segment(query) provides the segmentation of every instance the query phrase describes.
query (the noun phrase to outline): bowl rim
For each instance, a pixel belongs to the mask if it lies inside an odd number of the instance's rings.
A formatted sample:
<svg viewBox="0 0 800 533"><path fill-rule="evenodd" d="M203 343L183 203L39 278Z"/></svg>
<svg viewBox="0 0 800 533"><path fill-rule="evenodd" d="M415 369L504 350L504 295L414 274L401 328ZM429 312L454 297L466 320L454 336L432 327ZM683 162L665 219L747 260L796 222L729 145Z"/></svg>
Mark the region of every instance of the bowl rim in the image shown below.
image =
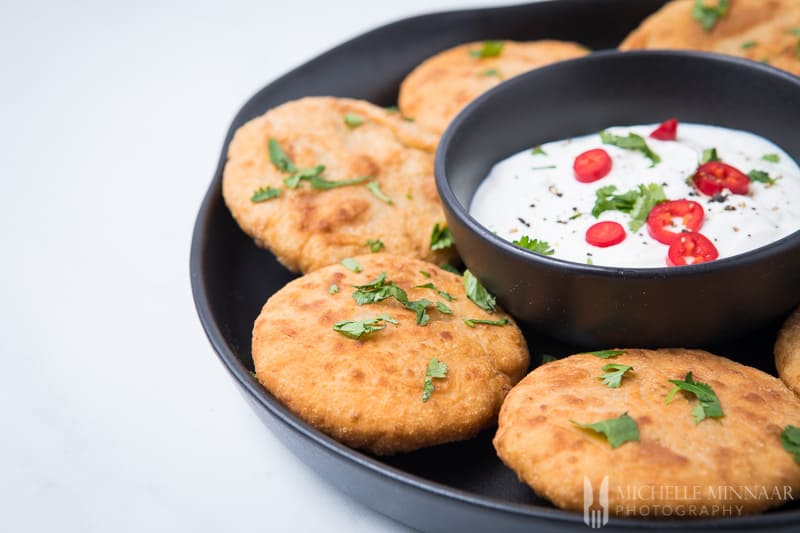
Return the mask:
<svg viewBox="0 0 800 533"><path fill-rule="evenodd" d="M758 248L713 261L679 267L618 267L603 265L591 265L534 253L519 247L494 234L469 213L469 208L462 205L452 189L447 171L449 154L452 143L464 134L464 124L479 110L493 100L502 98L503 94L517 85L523 85L540 76L566 69L580 68L582 64L606 61L619 61L631 58L683 58L695 65L699 62L709 62L733 65L751 70L755 75L777 77L796 85L800 92L800 77L794 75L770 65L743 58L710 52L683 50L635 50L631 51L605 50L591 53L581 57L555 63L512 77L483 93L467 105L450 123L443 134L437 147L434 163L435 183L443 205L449 213L478 238L506 255L512 256L517 260L530 262L544 268L600 277L661 278L677 278L725 271L760 262L800 245L800 230Z"/></svg>

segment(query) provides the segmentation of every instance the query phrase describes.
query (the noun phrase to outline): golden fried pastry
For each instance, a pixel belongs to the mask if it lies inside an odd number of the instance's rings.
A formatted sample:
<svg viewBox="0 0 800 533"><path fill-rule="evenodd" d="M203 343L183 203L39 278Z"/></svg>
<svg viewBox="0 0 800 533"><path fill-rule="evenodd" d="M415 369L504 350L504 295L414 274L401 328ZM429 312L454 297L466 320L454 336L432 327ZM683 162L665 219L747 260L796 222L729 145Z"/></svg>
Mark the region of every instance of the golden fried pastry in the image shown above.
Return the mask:
<svg viewBox="0 0 800 533"><path fill-rule="evenodd" d="M800 306L787 320L780 331L774 348L775 358L775 363L781 380L800 397Z"/></svg>
<svg viewBox="0 0 800 533"><path fill-rule="evenodd" d="M494 41L463 44L436 54L416 67L401 84L398 102L401 112L437 135L441 135L453 118L470 102L481 94L505 80L536 68L558 61L578 57L588 53L587 49L575 43L549 40L530 42Z"/></svg>
<svg viewBox="0 0 800 533"><path fill-rule="evenodd" d="M436 139L393 113L364 101L327 97L311 97L283 104L244 124L235 134L230 144L222 185L225 202L241 228L261 246L269 248L289 270L306 272L337 262L343 258L368 252L371 247L383 247L384 251L442 263L454 255L454 248L431 250L431 236L435 224L444 225L444 216L433 178L433 151Z"/></svg>
<svg viewBox="0 0 800 533"><path fill-rule="evenodd" d="M563 509L580 510L584 509L584 487L591 486L594 503L607 475L608 512L613 515L668 516L676 517L729 516L751 513L779 505L800 492L800 465L782 445L781 435L788 425L800 426L800 401L777 379L761 371L703 351L680 349L645 350L629 349L608 360L589 354L575 355L539 366L512 389L503 405L494 444L501 459L538 493ZM675 385L670 380L694 384L694 390L709 385L717 405L706 391L699 397L682 389L674 392L671 401L666 401ZM602 433L576 425L617 419L608 439ZM631 367L605 368L609 364Z"/></svg>
<svg viewBox="0 0 800 533"><path fill-rule="evenodd" d="M494 424L505 394L526 372L529 360L525 339L511 318L499 309L490 314L467 298L462 278L424 261L381 253L355 257L352 263L331 265L294 280L269 298L255 322L251 347L257 378L267 389L303 420L347 445L380 454L392 454L471 437L486 427ZM370 285L373 289L359 289L365 298L381 300L359 305L354 298L355 285ZM476 323L468 326L463 319L493 320L499 325ZM421 316L416 309L427 304L427 309Z"/></svg>
<svg viewBox="0 0 800 533"><path fill-rule="evenodd" d="M644 49L684 49L717 52L762 61L800 76L800 57L798 53L798 41L800 37L800 3L796 0L730 0L728 10L718 11L719 0L705 0L705 18L699 11L695 0L674 0L649 17L623 41L619 48L623 50Z"/></svg>

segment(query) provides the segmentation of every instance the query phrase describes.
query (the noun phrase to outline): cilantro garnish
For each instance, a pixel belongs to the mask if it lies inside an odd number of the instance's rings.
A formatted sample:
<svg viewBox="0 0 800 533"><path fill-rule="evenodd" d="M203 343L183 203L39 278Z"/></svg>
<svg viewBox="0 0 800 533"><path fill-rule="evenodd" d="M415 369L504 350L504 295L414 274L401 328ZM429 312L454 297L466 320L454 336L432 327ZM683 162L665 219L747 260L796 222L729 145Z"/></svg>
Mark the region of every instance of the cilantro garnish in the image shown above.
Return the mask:
<svg viewBox="0 0 800 533"><path fill-rule="evenodd" d="M714 161L719 161L720 159L717 153L716 148L707 148L709 149L704 149L702 155L701 160L701 164L703 164Z"/></svg>
<svg viewBox="0 0 800 533"><path fill-rule="evenodd" d="M368 239L365 245L369 247L371 253L376 253L380 251L385 246L383 242L379 239L371 240L373 239Z"/></svg>
<svg viewBox="0 0 800 533"><path fill-rule="evenodd" d="M462 275L462 272L455 267L449 263L445 263L439 267L446 271L453 273L457 275Z"/></svg>
<svg viewBox="0 0 800 533"><path fill-rule="evenodd" d="M483 59L484 58L496 57L500 55L504 46L504 41L490 40L488 41L484 41L482 47L477 50L471 50L469 53L470 56Z"/></svg>
<svg viewBox="0 0 800 533"><path fill-rule="evenodd" d="M771 162L774 163L778 163L780 162L780 158L778 154L772 153L768 153L770 154L764 154L761 159L765 161Z"/></svg>
<svg viewBox="0 0 800 533"><path fill-rule="evenodd" d="M795 461L800 465L800 427L789 425L787 425L784 429L780 436L780 438L783 448L788 452L792 454Z"/></svg>
<svg viewBox="0 0 800 533"><path fill-rule="evenodd" d="M704 31L710 31L715 27L719 20L727 14L729 7L729 0L717 0L717 5L706 6L706 0L695 0L695 4L692 10L692 15L695 20L699 22Z"/></svg>
<svg viewBox="0 0 800 533"><path fill-rule="evenodd" d="M444 314L452 314L452 311L448 306L441 302L436 302L435 306L438 311Z"/></svg>
<svg viewBox="0 0 800 533"><path fill-rule="evenodd" d="M364 123L364 119L360 115L353 113L345 113L343 117L344 123L349 127L354 128L359 126Z"/></svg>
<svg viewBox="0 0 800 533"><path fill-rule="evenodd" d="M265 188L262 187L256 190L253 194L251 198L251 202L258 203L266 201L280 196L281 190L269 186Z"/></svg>
<svg viewBox="0 0 800 533"><path fill-rule="evenodd" d="M638 443L639 439L638 425L635 420L630 417L627 412L616 418L603 420L593 423L584 424L571 420L572 423L582 429L591 430L604 435L612 448L616 448L626 442L633 441Z"/></svg>
<svg viewBox="0 0 800 533"><path fill-rule="evenodd" d="M554 169L558 167L555 165L546 165L544 166L532 167L529 169L534 170L543 170Z"/></svg>
<svg viewBox="0 0 800 533"><path fill-rule="evenodd" d="M297 170L294 164L283 150L278 142L274 138L270 138L268 142L268 148L270 160L276 168L283 172L296 172Z"/></svg>
<svg viewBox="0 0 800 533"><path fill-rule="evenodd" d="M448 369L447 365L434 357L429 362L427 367L423 389L422 399L423 403L428 401L434 391L433 379L435 378L442 379L446 377Z"/></svg>
<svg viewBox="0 0 800 533"><path fill-rule="evenodd" d="M481 283L469 270L465 270L463 277L463 281L467 297L475 303L479 307L488 312L493 312L496 305L496 301L495 297L491 295Z"/></svg>
<svg viewBox="0 0 800 533"><path fill-rule="evenodd" d="M494 68L489 68L479 73L479 76L484 77L499 77L500 75L498 69Z"/></svg>
<svg viewBox="0 0 800 533"><path fill-rule="evenodd" d="M444 291L435 286L432 282L424 284L415 286L414 288L426 288L431 289L437 292L437 294L449 301L455 300L455 297Z"/></svg>
<svg viewBox="0 0 800 533"><path fill-rule="evenodd" d="M358 262L351 258L346 258L341 261L341 264L353 272L358 273L362 271L362 269Z"/></svg>
<svg viewBox="0 0 800 533"><path fill-rule="evenodd" d="M337 284L333 284L329 287L328 292L331 294L335 294L339 292L340 290L339 286Z"/></svg>
<svg viewBox="0 0 800 533"><path fill-rule="evenodd" d="M661 161L660 156L651 150L647 144L644 138L634 133L629 133L627 137L613 135L606 131L601 131L600 136L603 143L613 145L623 149L639 151L652 162L651 168Z"/></svg>
<svg viewBox="0 0 800 533"><path fill-rule="evenodd" d="M346 186L359 184L365 181L372 179L372 176L364 176L348 180L334 181L327 180L321 177L326 167L323 165L316 165L318 166L293 171L291 175L283 179L285 186L292 189L298 188L303 181L308 181L312 188L323 190Z"/></svg>
<svg viewBox="0 0 800 533"><path fill-rule="evenodd" d="M448 227L443 225L440 227L439 223L436 223L433 228L430 239L430 250L436 250L445 249L451 247L454 243L453 237Z"/></svg>
<svg viewBox="0 0 800 533"><path fill-rule="evenodd" d="M800 27L799 27L791 29L786 32L797 37L798 37L798 39L795 48L795 53L796 57L800 59Z"/></svg>
<svg viewBox="0 0 800 533"><path fill-rule="evenodd" d="M582 352L583 353L591 355L604 359L608 359L624 354L626 352L623 350L598 350L600 351Z"/></svg>
<svg viewBox="0 0 800 533"><path fill-rule="evenodd" d="M749 40L744 42L740 45L741 50L742 49L749 49L755 47L758 43L757 41L753 40Z"/></svg>
<svg viewBox="0 0 800 533"><path fill-rule="evenodd" d="M774 185L776 180L773 178L766 172L759 170L754 169L747 174L750 180L756 182L763 183L768 186Z"/></svg>
<svg viewBox="0 0 800 533"><path fill-rule="evenodd" d="M633 231L638 231L645 223L650 212L655 205L666 200L666 196L661 185L653 183L646 185L639 185L637 189L633 189L622 194L615 194L616 186L611 185L600 188L596 192L596 201L591 213L596 218L602 213L609 210L617 210L630 215L629 228Z"/></svg>
<svg viewBox="0 0 800 533"><path fill-rule="evenodd" d="M468 326L474 328L478 324L497 326L501 326L508 325L510 322L508 318L504 318L496 321L481 319L464 319L464 323Z"/></svg>
<svg viewBox="0 0 800 533"><path fill-rule="evenodd" d="M357 339L376 331L384 329L388 323L397 324L397 321L386 315L382 315L379 317L362 320L347 320L338 322L333 325L333 330L350 338Z"/></svg>
<svg viewBox="0 0 800 533"><path fill-rule="evenodd" d="M355 285L356 290L353 294L354 299L358 305L362 305L376 303L391 297L395 298L403 307L416 313L416 323L424 327L429 321L430 317L427 312L427 308L434 305L434 303L424 298L414 301L409 300L406 292L392 281L386 281L386 272L383 272L378 278L365 285Z"/></svg>
<svg viewBox="0 0 800 533"><path fill-rule="evenodd" d="M677 392L681 390L695 395L699 402L697 406L691 411L696 424L708 417L717 418L724 416L719 400L713 390L708 384L694 381L692 376L692 372L688 372L684 380L668 380L676 386L670 391L665 399L665 404L669 404Z"/></svg>
<svg viewBox="0 0 800 533"><path fill-rule="evenodd" d="M613 363L607 364L602 367L604 374L598 377L606 385L610 388L619 388L621 385L621 381L625 373L632 369L632 366L620 364Z"/></svg>
<svg viewBox="0 0 800 533"><path fill-rule="evenodd" d="M419 272L422 276L426 278L430 278L430 274L429 272L424 270L420 270Z"/></svg>
<svg viewBox="0 0 800 533"><path fill-rule="evenodd" d="M531 150L531 155L547 155L547 154L543 148L540 145L535 147Z"/></svg>
<svg viewBox="0 0 800 533"><path fill-rule="evenodd" d="M555 361L559 359L555 356L548 354L542 354L541 359L541 364L543 364L554 361Z"/></svg>
<svg viewBox="0 0 800 533"><path fill-rule="evenodd" d="M545 255L549 256L554 254L555 252L549 243L545 241L541 241L537 239L531 239L528 235L523 235L520 239L512 241L512 244L541 255Z"/></svg>
<svg viewBox="0 0 800 533"><path fill-rule="evenodd" d="M390 205L394 204L393 200L387 196L381 191L379 181L373 181L368 183L367 183L366 187L375 197L384 202Z"/></svg>
<svg viewBox="0 0 800 533"><path fill-rule="evenodd" d="M391 114L393 113L397 113L399 112L399 108L396 106L388 106L384 108L386 112Z"/></svg>

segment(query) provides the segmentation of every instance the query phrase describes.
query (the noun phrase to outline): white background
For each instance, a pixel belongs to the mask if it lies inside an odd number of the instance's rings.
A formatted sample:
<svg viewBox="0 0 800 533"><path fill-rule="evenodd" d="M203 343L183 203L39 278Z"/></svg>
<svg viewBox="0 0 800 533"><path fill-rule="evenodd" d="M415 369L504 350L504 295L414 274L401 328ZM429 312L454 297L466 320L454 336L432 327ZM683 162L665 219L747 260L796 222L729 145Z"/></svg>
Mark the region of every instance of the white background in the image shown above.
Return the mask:
<svg viewBox="0 0 800 533"><path fill-rule="evenodd" d="M492 4L490 0L405 0L390 3L373 0L178 2L15 2L0 0L0 244L0 334L3 362L0 379L0 532L32 531L404 531L403 527L342 496L286 450L252 413L205 338L193 307L188 274L189 245L194 217L211 178L228 124L247 98L266 83L330 47L375 26L410 15L456 7Z"/></svg>

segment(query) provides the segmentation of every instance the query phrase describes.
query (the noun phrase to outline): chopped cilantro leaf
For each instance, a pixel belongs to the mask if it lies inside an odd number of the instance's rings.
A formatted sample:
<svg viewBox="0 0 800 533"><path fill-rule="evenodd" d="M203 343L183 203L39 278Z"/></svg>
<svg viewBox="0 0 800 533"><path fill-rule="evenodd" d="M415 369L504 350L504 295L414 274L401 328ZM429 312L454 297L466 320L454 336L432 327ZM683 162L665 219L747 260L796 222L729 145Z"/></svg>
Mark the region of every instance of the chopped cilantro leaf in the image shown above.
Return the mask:
<svg viewBox="0 0 800 533"><path fill-rule="evenodd" d="M607 364L602 367L604 374L598 377L606 385L610 388L619 388L621 385L621 381L625 373L632 369L634 367L622 364L610 363L612 364Z"/></svg>
<svg viewBox="0 0 800 533"><path fill-rule="evenodd" d="M800 427L789 425L787 425L784 429L780 436L780 438L783 448L788 452L792 454L796 463L800 464Z"/></svg>
<svg viewBox="0 0 800 533"><path fill-rule="evenodd" d="M706 0L696 0L692 10L692 15L695 20L699 22L704 31L710 31L715 27L719 20L723 18L728 13L729 5L729 0L716 0L716 5L706 5Z"/></svg>
<svg viewBox="0 0 800 533"><path fill-rule="evenodd" d="M774 163L778 163L780 162L780 158L778 154L772 153L767 153L769 154L764 154L761 159L765 161L771 162Z"/></svg>
<svg viewBox="0 0 800 533"><path fill-rule="evenodd" d="M368 239L365 245L369 247L371 253L376 253L380 251L385 246L383 242L379 239L371 240L373 239Z"/></svg>
<svg viewBox="0 0 800 533"><path fill-rule="evenodd" d="M251 202L258 203L266 201L280 196L281 190L269 186L265 188L260 188L254 192L251 198Z"/></svg>
<svg viewBox="0 0 800 533"><path fill-rule="evenodd" d="M600 188L596 192L596 201L591 213L596 218L602 213L609 210L616 210L630 214L629 228L633 231L637 231L644 225L650 212L655 205L666 200L666 196L661 185L653 183L646 185L639 185L637 189L633 189L622 194L615 194L616 187L611 185Z"/></svg>
<svg viewBox="0 0 800 533"><path fill-rule="evenodd" d="M491 295L481 283L469 270L465 270L463 276L463 280L466 294L469 299L479 307L488 312L493 312L496 305L496 301L495 297Z"/></svg>
<svg viewBox="0 0 800 533"><path fill-rule="evenodd" d="M358 320L347 320L338 322L333 325L333 330L350 338L358 339L373 332L381 330L385 328L387 323L397 324L397 321L386 315L370 319Z"/></svg>
<svg viewBox="0 0 800 533"><path fill-rule="evenodd" d="M414 301L409 300L406 292L392 281L386 281L386 272L383 272L378 278L365 285L355 285L356 290L352 296L358 305L362 305L376 303L392 297L402 304L403 307L416 313L416 323L424 327L429 321L430 317L427 312L427 308L434 305L434 303L424 298Z"/></svg>
<svg viewBox="0 0 800 533"><path fill-rule="evenodd" d="M630 417L627 412L616 418L603 420L593 423L584 424L571 420L572 423L580 428L594 431L604 435L612 448L616 448L628 441L639 442L639 435L638 426L635 420Z"/></svg>
<svg viewBox="0 0 800 533"><path fill-rule="evenodd" d="M351 258L346 258L341 261L341 264L353 272L358 273L362 271L362 269L358 262Z"/></svg>
<svg viewBox="0 0 800 533"><path fill-rule="evenodd" d="M598 350L600 351L582 352L583 353L591 355L604 359L608 359L624 354L626 352L623 350Z"/></svg>
<svg viewBox="0 0 800 533"><path fill-rule="evenodd" d="M372 179L372 176L363 176L351 179L335 181L330 181L325 179L318 175L313 175L309 180L311 187L315 189L325 190L339 187L359 184Z"/></svg>
<svg viewBox="0 0 800 533"><path fill-rule="evenodd" d="M399 108L396 106L388 106L384 108L387 113L397 113L399 112Z"/></svg>
<svg viewBox="0 0 800 533"><path fill-rule="evenodd" d="M331 294L335 294L339 292L340 290L339 286L337 284L333 284L329 287L328 292Z"/></svg>
<svg viewBox="0 0 800 533"><path fill-rule="evenodd" d="M548 354L542 354L541 359L541 364L543 364L554 361L555 361L559 359L555 356Z"/></svg>
<svg viewBox="0 0 800 533"><path fill-rule="evenodd" d="M754 47L757 46L758 42L754 40L749 40L744 42L740 45L741 50L742 49L749 49Z"/></svg>
<svg viewBox="0 0 800 533"><path fill-rule="evenodd" d="M694 381L692 376L692 372L688 372L684 380L668 380L676 386L670 391L665 399L666 404L670 403L677 392L681 390L695 395L699 402L697 406L691 411L696 424L708 417L715 418L719 418L724 416L719 400L713 390L708 384Z"/></svg>
<svg viewBox="0 0 800 533"><path fill-rule="evenodd" d="M364 119L360 115L353 113L345 113L343 117L344 123L349 127L354 128L359 126L364 123Z"/></svg>
<svg viewBox="0 0 800 533"><path fill-rule="evenodd" d="M776 180L773 178L766 172L754 169L747 174L750 180L756 182L763 183L768 186L774 185Z"/></svg>
<svg viewBox="0 0 800 533"><path fill-rule="evenodd" d="M430 274L429 272L424 270L420 270L419 273L424 276L422 277L429 278L430 278Z"/></svg>
<svg viewBox="0 0 800 533"><path fill-rule="evenodd" d="M448 368L446 364L434 357L429 361L426 372L423 389L422 399L423 403L428 401L434 391L433 378L441 379L446 378Z"/></svg>
<svg viewBox="0 0 800 533"><path fill-rule="evenodd" d="M444 314L452 314L452 311L448 306L441 302L436 302L435 306L438 311Z"/></svg>
<svg viewBox="0 0 800 533"><path fill-rule="evenodd" d="M549 243L545 241L541 241L537 239L531 239L528 235L523 235L521 238L512 242L514 245L541 255L545 255L549 256L554 254L555 252Z"/></svg>
<svg viewBox="0 0 800 533"><path fill-rule="evenodd" d="M469 53L470 56L483 59L484 58L496 57L500 55L504 46L504 41L490 40L488 41L484 41L482 47L477 50L471 50Z"/></svg>
<svg viewBox="0 0 800 533"><path fill-rule="evenodd" d="M484 77L499 77L500 75L498 69L494 68L489 68L479 73L479 76Z"/></svg>
<svg viewBox="0 0 800 533"><path fill-rule="evenodd" d="M606 131L601 131L600 136L603 143L616 146L623 149L639 151L652 162L651 168L661 161L659 156L649 148L644 138L634 133L629 133L627 137L613 135Z"/></svg>
<svg viewBox="0 0 800 533"><path fill-rule="evenodd" d="M295 172L298 170L283 150L278 142L274 138L270 138L268 142L268 148L270 160L276 168L283 172Z"/></svg>
<svg viewBox="0 0 800 533"><path fill-rule="evenodd" d="M375 197L384 202L390 205L394 204L393 200L387 196L381 191L379 181L373 181L368 183L367 183L366 187Z"/></svg>
<svg viewBox="0 0 800 533"><path fill-rule="evenodd" d="M449 301L455 300L455 297L444 291L435 286L432 282L424 284L415 286L414 288L426 288L431 289L437 292L437 294Z"/></svg>
<svg viewBox="0 0 800 533"><path fill-rule="evenodd" d="M482 319L469 319L464 319L464 323L468 326L473 328L478 324L497 326L501 326L508 325L510 322L508 318L504 318L495 321Z"/></svg>
<svg viewBox="0 0 800 533"><path fill-rule="evenodd" d="M720 159L717 153L716 148L709 148L703 150L701 160L701 164L703 164L714 161L719 161Z"/></svg>
<svg viewBox="0 0 800 533"><path fill-rule="evenodd" d="M630 213L631 219L629 223L629 230L636 232L646 223L649 214L655 205L667 200L666 196L661 185L652 183L645 186L640 186L640 195L637 199Z"/></svg>
<svg viewBox="0 0 800 533"><path fill-rule="evenodd" d="M430 250L436 250L445 249L454 245L454 239L448 227L444 225L440 227L439 223L436 223L433 228L430 240Z"/></svg>
<svg viewBox="0 0 800 533"><path fill-rule="evenodd" d="M544 149L539 145L539 146L534 147L531 151L531 155L548 155Z"/></svg>

